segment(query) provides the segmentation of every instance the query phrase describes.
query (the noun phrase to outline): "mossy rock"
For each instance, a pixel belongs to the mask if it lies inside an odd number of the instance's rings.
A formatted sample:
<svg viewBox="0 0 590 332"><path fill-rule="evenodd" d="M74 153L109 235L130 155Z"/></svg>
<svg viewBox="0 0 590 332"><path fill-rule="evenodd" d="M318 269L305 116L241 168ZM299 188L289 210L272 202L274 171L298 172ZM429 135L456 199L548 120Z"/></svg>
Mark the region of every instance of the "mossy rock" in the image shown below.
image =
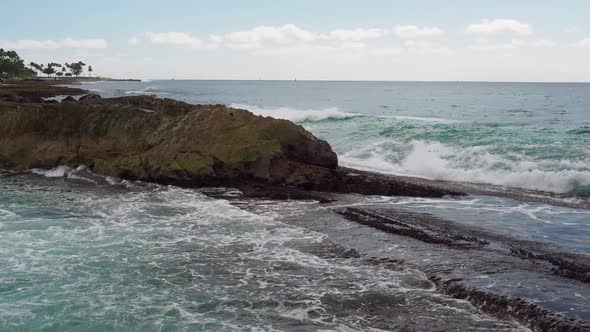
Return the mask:
<svg viewBox="0 0 590 332"><path fill-rule="evenodd" d="M193 105L169 99L160 99L145 96L97 99L61 104L29 104L0 102L0 167L24 170L33 167L54 167L60 165L76 166L84 164L99 174L129 178L178 183L205 183L209 180L254 179L267 182L288 184L299 179L301 172L283 165L296 165L333 169L337 167L336 155L327 143L315 137L303 128L289 121L257 116L245 110L229 108L222 105ZM290 174L297 175L290 180Z"/></svg>

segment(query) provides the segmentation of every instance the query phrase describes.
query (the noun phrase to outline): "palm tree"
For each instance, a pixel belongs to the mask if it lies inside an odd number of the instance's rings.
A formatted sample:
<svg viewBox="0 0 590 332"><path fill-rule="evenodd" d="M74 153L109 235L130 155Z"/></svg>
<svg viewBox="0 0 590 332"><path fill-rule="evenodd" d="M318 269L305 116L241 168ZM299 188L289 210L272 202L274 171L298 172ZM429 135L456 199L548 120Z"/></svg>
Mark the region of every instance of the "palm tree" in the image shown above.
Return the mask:
<svg viewBox="0 0 590 332"><path fill-rule="evenodd" d="M93 71L93 70L92 66L89 66L88 69L89 76L91 76L91 75Z"/></svg>

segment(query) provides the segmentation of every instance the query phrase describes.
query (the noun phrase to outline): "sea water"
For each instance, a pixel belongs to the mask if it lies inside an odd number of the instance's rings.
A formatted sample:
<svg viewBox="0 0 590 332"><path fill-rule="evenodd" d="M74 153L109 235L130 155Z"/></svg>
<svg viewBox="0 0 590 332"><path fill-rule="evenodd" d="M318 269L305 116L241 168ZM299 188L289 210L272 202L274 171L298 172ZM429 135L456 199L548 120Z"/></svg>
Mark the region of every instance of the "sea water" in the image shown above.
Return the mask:
<svg viewBox="0 0 590 332"><path fill-rule="evenodd" d="M363 257L346 253L352 248L364 253L394 257L412 256L408 248L386 234L336 217L329 209L358 204L384 204L434 215L493 232L535 241L584 255L590 255L590 223L587 210L485 196L435 199L370 197L322 206L312 202L267 202L254 200L243 206L229 200L210 198L194 190L96 177L83 168L60 167L18 175L0 172L0 331L268 331L438 330L523 330L522 326L487 316L468 303L439 294L424 273L407 264L393 269L368 263ZM569 194L572 200L588 199L590 184L590 84L351 82L181 81L152 81L146 82L99 82L84 86L107 97L149 94L196 103L220 103L250 110L257 114L292 120L329 142L337 153L341 165L382 172L436 179L502 185ZM577 318L590 319L590 291L560 283L558 296L551 290L558 286L548 282L525 293L537 302ZM526 278L511 276L508 283L526 284Z"/></svg>
<svg viewBox="0 0 590 332"><path fill-rule="evenodd" d="M338 154L341 165L388 173L408 175L436 179L505 185L585 196L590 196L590 84L576 83L483 83L451 82L344 82L292 81L186 81L178 80L160 81L154 80L146 82L102 82L84 86L108 96L115 96L148 94L195 103L220 103L250 110L257 114L290 120L301 124L317 136L327 140Z"/></svg>

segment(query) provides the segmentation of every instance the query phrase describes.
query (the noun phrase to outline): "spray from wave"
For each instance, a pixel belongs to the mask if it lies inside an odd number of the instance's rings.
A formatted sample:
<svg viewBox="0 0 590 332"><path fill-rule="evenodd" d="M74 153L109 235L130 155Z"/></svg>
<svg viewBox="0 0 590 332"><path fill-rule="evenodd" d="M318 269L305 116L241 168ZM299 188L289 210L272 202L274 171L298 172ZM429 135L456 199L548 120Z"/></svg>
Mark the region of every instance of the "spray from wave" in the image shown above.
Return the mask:
<svg viewBox="0 0 590 332"><path fill-rule="evenodd" d="M97 176L92 173L86 166L81 165L76 168L72 168L64 165L60 165L52 169L47 169L35 168L31 170L31 173L43 176L49 178L65 178L76 179L94 183L96 183Z"/></svg>
<svg viewBox="0 0 590 332"><path fill-rule="evenodd" d="M232 104L231 107L246 109L256 114L289 120L304 124L307 129L329 142L338 153L340 164L344 166L390 174L421 177L429 179L491 184L560 193L570 193L582 196L590 196L590 159L570 160L565 158L557 159L538 158L515 152L501 153L493 150L500 142L502 133L492 126L440 118L392 115L371 115L343 112L335 108L330 108L315 110L304 110L286 107L274 108L264 108L250 105ZM498 136L496 143L489 143L494 141L493 134ZM327 120L351 120L344 122ZM485 144L477 140L489 140Z"/></svg>
<svg viewBox="0 0 590 332"><path fill-rule="evenodd" d="M164 92L159 89L158 87L153 86L149 86L139 90L125 91L124 94L131 95L154 95L152 94L158 95L162 95L169 94L168 92Z"/></svg>
<svg viewBox="0 0 590 332"><path fill-rule="evenodd" d="M362 116L364 116L360 114L343 112L338 110L337 108L328 108L317 110L311 110L309 109L305 110L285 107L273 108L262 108L257 106L241 104L231 104L230 107L240 109L245 109L257 115L267 116L279 119L283 119L298 123L321 121L329 119L345 119Z"/></svg>
<svg viewBox="0 0 590 332"><path fill-rule="evenodd" d="M416 140L409 143L407 151L401 152L390 148L393 142L387 139L383 139L343 154L340 158L340 165L396 175L417 176L430 179L492 184L561 193L571 193L583 196L590 196L590 160L582 161L573 161L565 159L553 160L534 160L522 155L501 156L490 153L486 147L454 147L438 142L432 142Z"/></svg>

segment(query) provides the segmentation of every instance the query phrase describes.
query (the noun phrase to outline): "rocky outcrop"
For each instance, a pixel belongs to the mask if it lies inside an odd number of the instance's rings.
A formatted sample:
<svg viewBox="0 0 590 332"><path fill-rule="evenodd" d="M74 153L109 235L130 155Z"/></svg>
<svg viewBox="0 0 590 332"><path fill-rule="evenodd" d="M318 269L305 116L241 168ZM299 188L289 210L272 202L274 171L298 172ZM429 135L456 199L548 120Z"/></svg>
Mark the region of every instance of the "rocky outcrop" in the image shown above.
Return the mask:
<svg viewBox="0 0 590 332"><path fill-rule="evenodd" d="M99 174L162 182L189 182L197 184L217 179L250 178L273 182L279 179L274 176L273 166L303 162L307 165L326 168L335 168L337 164L336 156L327 143L316 138L302 128L287 121L258 117L246 111L233 109L220 105L191 105L176 101L141 96L103 100L96 99L85 102L54 104L3 104L0 110L0 154L4 164L20 169L85 164Z"/></svg>
<svg viewBox="0 0 590 332"><path fill-rule="evenodd" d="M326 142L317 138L300 126L289 121L257 116L245 110L234 109L221 105L193 105L177 101L144 96L102 99L95 98L59 104L11 103L0 103L0 167L21 170L36 168L49 168L61 165L75 166L85 165L98 174L123 178L184 186L238 185L246 181L277 185L287 185L304 189L369 194L424 196L437 197L456 192L383 178L376 175L355 173L350 170L338 168L337 156Z"/></svg>
<svg viewBox="0 0 590 332"><path fill-rule="evenodd" d="M87 93L87 90L56 85L57 83L64 84L73 83L68 81L50 81L28 80L21 80L7 84L0 84L0 101L27 103L38 103L43 102L44 98L54 97L61 95L82 95Z"/></svg>
<svg viewBox="0 0 590 332"><path fill-rule="evenodd" d="M96 99L101 99L102 97L100 95L91 93L83 96L79 98L80 101Z"/></svg>

